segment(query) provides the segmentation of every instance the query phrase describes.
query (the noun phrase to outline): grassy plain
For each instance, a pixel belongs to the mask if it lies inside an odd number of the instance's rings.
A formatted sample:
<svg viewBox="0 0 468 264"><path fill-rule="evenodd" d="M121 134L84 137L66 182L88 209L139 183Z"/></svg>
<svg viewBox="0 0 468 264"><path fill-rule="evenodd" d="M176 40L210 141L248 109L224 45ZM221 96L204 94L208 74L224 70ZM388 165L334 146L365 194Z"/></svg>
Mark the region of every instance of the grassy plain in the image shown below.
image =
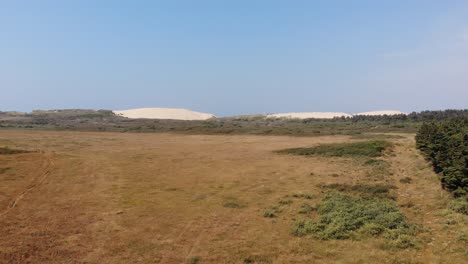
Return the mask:
<svg viewBox="0 0 468 264"><path fill-rule="evenodd" d="M29 153L10 153L0 155L0 263L463 263L468 261L467 217L450 210L451 197L441 189L437 176L414 147L414 134L351 137L346 135L305 137L237 135L198 135L28 131L0 131L0 147L33 151ZM345 201L369 202L355 196L387 199L405 217L404 222L417 227L411 238L411 247L394 246L383 236L351 236L344 239L325 239L312 235L294 235L294 229L299 221L320 220L320 208L331 191L351 196ZM377 157L344 155L340 157L315 155L306 156L277 154L277 150L366 141L375 139L391 141L392 149Z"/></svg>

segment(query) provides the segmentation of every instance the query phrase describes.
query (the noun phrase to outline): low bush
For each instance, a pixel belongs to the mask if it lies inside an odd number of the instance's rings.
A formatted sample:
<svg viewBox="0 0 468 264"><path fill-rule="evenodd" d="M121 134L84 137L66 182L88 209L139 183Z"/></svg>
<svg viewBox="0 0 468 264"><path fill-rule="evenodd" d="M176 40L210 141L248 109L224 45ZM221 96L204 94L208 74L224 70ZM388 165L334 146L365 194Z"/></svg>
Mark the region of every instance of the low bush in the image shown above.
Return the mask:
<svg viewBox="0 0 468 264"><path fill-rule="evenodd" d="M414 231L406 221L405 217L394 203L388 200L373 198L358 198L337 192L329 192L317 208L317 212L320 216L318 220L309 219L296 221L291 232L296 236L311 235L319 239L346 239L361 235L377 236L383 234L386 239L392 240L396 243L403 245L407 238L412 236ZM409 242L405 245L409 247L412 246Z"/></svg>

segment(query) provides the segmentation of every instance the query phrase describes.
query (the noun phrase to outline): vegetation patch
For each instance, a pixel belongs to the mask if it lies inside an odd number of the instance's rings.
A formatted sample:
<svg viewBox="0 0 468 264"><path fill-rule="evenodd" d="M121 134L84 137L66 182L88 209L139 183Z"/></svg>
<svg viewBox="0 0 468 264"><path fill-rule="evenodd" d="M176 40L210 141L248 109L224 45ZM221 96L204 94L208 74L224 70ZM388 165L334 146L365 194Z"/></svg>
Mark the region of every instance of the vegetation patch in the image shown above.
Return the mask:
<svg viewBox="0 0 468 264"><path fill-rule="evenodd" d="M391 166L389 162L384 160L378 159L368 159L362 164L365 166L371 168L368 172L368 176L374 178L381 178L381 180L384 176L391 175Z"/></svg>
<svg viewBox="0 0 468 264"><path fill-rule="evenodd" d="M227 202L223 204L224 207L231 208L241 208L245 207L245 205L241 203L234 201L229 201L231 202Z"/></svg>
<svg viewBox="0 0 468 264"><path fill-rule="evenodd" d="M243 208L247 206L246 204L238 200L237 198L233 197L226 197L226 199L223 205L224 207L229 208L235 208L233 209Z"/></svg>
<svg viewBox="0 0 468 264"><path fill-rule="evenodd" d="M410 177L403 177L405 178L402 178L398 181L401 183L406 184L410 184L412 182L412 178Z"/></svg>
<svg viewBox="0 0 468 264"><path fill-rule="evenodd" d="M189 264L197 264L201 262L201 258L199 257L191 257L188 261Z"/></svg>
<svg viewBox="0 0 468 264"><path fill-rule="evenodd" d="M310 205L311 204L305 203L303 204L302 204L298 212L300 214L308 214L314 210L315 208Z"/></svg>
<svg viewBox="0 0 468 264"><path fill-rule="evenodd" d="M281 199L279 202L280 205L289 205L293 203L293 200L289 199Z"/></svg>
<svg viewBox="0 0 468 264"><path fill-rule="evenodd" d="M276 213L276 211L272 209L267 209L266 211L265 209L263 216L267 218L273 218L277 216Z"/></svg>
<svg viewBox="0 0 468 264"><path fill-rule="evenodd" d="M291 195L293 196L291 197L297 198L312 199L316 198L317 197L313 194L309 193L295 193Z"/></svg>
<svg viewBox="0 0 468 264"><path fill-rule="evenodd" d="M454 199L450 204L450 209L458 213L465 214L463 215L468 215L468 197L459 197L461 198Z"/></svg>
<svg viewBox="0 0 468 264"><path fill-rule="evenodd" d="M320 215L318 220L309 219L296 221L292 230L293 234L297 236L311 235L316 238L325 240L332 239L345 239L363 236L382 236L387 239L391 240L399 247L411 247L415 245L413 240L414 230L406 221L405 217L394 203L388 200L373 198L358 198L337 192L329 192L317 208L317 213Z"/></svg>
<svg viewBox="0 0 468 264"><path fill-rule="evenodd" d="M357 156L366 157L378 157L382 155L385 150L392 146L390 142L379 140L377 141L356 142L352 143L339 143L325 144L314 147L306 148L293 148L276 151L277 153L284 154L302 155L305 156L317 155L331 157L353 157Z"/></svg>
<svg viewBox="0 0 468 264"><path fill-rule="evenodd" d="M12 149L8 147L0 147L0 155L8 155L17 154L28 153L31 151L16 149Z"/></svg>
<svg viewBox="0 0 468 264"><path fill-rule="evenodd" d="M243 262L245 264L262 263L273 263L272 259L270 257L261 255L252 255L254 256L250 256L244 259Z"/></svg>
<svg viewBox="0 0 468 264"><path fill-rule="evenodd" d="M0 168L0 174L2 174L6 172L12 168L8 167L3 167L5 168Z"/></svg>
<svg viewBox="0 0 468 264"><path fill-rule="evenodd" d="M389 184L377 184L373 185L361 184L353 185L336 183L334 184L321 185L320 187L330 189L336 190L342 192L347 192L351 193L358 194L364 197L375 197L382 198L395 199L394 195L391 194L390 191L397 188L396 186Z"/></svg>

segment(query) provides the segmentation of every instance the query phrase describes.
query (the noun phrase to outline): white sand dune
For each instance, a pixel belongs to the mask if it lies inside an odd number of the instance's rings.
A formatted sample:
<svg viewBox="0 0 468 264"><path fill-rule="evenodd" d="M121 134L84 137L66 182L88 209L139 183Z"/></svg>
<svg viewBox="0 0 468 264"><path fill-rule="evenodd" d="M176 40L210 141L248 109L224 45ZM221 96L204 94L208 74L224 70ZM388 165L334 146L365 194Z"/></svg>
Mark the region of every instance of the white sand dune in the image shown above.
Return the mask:
<svg viewBox="0 0 468 264"><path fill-rule="evenodd" d="M112 111L117 115L129 118L159 119L187 120L205 120L216 117L213 114L197 112L185 109L169 108L140 108L138 109L120 110Z"/></svg>
<svg viewBox="0 0 468 264"><path fill-rule="evenodd" d="M383 110L381 111L377 111L365 112L353 114L355 116L360 115L369 116L373 116L390 115L395 115L406 114L404 115L408 114L400 111L394 110Z"/></svg>
<svg viewBox="0 0 468 264"><path fill-rule="evenodd" d="M269 114L265 117L270 118L290 118L305 119L309 118L326 119L331 119L337 117L351 117L351 115L346 113L336 112L292 112L290 113L283 113Z"/></svg>

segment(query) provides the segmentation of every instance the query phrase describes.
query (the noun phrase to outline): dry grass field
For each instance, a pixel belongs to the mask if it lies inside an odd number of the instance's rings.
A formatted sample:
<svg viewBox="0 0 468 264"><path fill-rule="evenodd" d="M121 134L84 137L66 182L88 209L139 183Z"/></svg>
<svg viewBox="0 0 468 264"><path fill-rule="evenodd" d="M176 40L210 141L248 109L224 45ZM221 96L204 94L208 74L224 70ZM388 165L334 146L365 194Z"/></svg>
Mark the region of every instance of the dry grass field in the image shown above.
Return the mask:
<svg viewBox="0 0 468 264"><path fill-rule="evenodd" d="M437 176L414 147L414 135L405 134L386 138L395 146L378 158L384 166L373 166L366 158L344 157L298 156L274 153L284 148L307 147L330 143L362 141L367 137L334 136L310 137L223 135L209 136L197 135L24 131L0 131L0 146L33 151L29 153L0 155L0 263L279 263L467 263L467 217L448 210L449 195L441 189ZM419 226L414 238L414 246L406 248L390 247L386 239L380 236L338 240L334 239L325 240L307 236L296 236L291 232L295 222L305 217L317 218L317 212L310 210L299 213L306 203L314 209L334 184L349 186L377 184L395 186L388 193L411 224Z"/></svg>

